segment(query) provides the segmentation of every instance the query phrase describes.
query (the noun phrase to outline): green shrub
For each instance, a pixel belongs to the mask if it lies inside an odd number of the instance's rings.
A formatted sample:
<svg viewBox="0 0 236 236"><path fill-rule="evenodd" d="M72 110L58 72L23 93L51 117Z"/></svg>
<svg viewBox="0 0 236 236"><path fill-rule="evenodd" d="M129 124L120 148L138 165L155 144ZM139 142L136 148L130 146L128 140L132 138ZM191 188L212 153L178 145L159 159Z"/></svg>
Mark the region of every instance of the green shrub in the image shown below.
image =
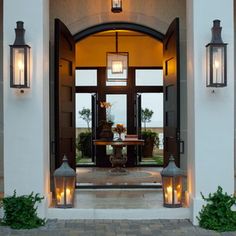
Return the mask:
<svg viewBox="0 0 236 236"><path fill-rule="evenodd" d="M78 137L77 140L77 145L78 151L79 149L82 153L82 157L91 157L92 155L92 133L90 132L81 132Z"/></svg>
<svg viewBox="0 0 236 236"><path fill-rule="evenodd" d="M9 226L14 229L28 229L35 228L41 226L45 224L45 219L40 219L37 215L37 207L35 207L36 202L40 203L42 201L43 197L39 197L39 194L34 195L33 192L29 195L16 196L16 192L15 190L13 196L3 198L1 203L3 207L4 211L4 216L2 222L3 225L5 225Z"/></svg>
<svg viewBox="0 0 236 236"><path fill-rule="evenodd" d="M235 231L236 229L236 212L232 211L231 208L236 202L236 198L233 196L227 195L227 193L223 193L223 189L219 186L217 192L211 194L210 193L208 198L204 197L202 193L201 194L203 199L207 202L206 206L203 206L198 218L200 227L221 232L228 231Z"/></svg>

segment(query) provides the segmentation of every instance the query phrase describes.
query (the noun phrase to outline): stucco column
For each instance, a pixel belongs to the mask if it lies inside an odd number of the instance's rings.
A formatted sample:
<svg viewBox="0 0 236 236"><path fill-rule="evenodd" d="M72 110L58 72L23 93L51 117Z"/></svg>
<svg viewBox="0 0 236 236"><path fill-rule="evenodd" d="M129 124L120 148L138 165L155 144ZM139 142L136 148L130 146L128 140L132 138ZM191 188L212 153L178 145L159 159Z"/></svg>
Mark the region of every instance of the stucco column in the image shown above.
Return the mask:
<svg viewBox="0 0 236 236"><path fill-rule="evenodd" d="M190 204L192 212L192 220L194 224L198 223L196 217L204 202L201 197L200 192L206 195L211 192L215 192L218 186L222 187L224 191L230 194L234 193L234 94L234 42L233 11L234 7L233 0L221 1L223 0L187 0L187 77L188 109L188 188L190 195ZM225 43L228 43L227 60L227 77L228 83L227 87L221 88L216 88L214 94L211 89L206 87L206 52L205 45L211 41L211 28L215 19L221 20L222 32L222 38Z"/></svg>
<svg viewBox="0 0 236 236"><path fill-rule="evenodd" d="M49 8L49 4L48 0L23 0L19 1L11 0L4 0L4 17L3 30L4 34L3 43L3 64L4 102L4 189L5 195L12 195L14 190L19 194L39 193L45 197L44 202L39 205L39 214L45 217L47 214L47 209L49 189L49 87ZM15 35L16 21L23 21L25 30L25 41L31 48L31 85L30 89L26 89L24 93L20 93L17 89L10 88L10 52L9 45L14 43Z"/></svg>

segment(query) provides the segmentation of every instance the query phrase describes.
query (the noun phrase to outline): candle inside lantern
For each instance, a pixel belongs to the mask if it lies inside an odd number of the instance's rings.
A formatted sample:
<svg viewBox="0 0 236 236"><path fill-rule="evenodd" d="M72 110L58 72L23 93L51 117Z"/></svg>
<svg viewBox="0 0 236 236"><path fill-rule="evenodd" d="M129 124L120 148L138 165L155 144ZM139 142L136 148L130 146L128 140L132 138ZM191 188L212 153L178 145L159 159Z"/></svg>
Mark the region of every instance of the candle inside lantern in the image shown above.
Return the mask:
<svg viewBox="0 0 236 236"><path fill-rule="evenodd" d="M178 194L177 190L174 190L174 197L173 194L173 190L171 186L170 186L168 187L167 188L167 193L165 193L165 199L166 199L168 204L172 204L173 202L173 196L174 198L174 204L177 204L178 202Z"/></svg>
<svg viewBox="0 0 236 236"><path fill-rule="evenodd" d="M59 204L62 205L63 205L65 200L64 197L64 193L63 191L60 195L59 200Z"/></svg>
<svg viewBox="0 0 236 236"><path fill-rule="evenodd" d="M172 204L172 187L170 186L168 187L167 188L167 203Z"/></svg>
<svg viewBox="0 0 236 236"><path fill-rule="evenodd" d="M71 193L70 189L67 188L66 191L66 200L68 204L71 204Z"/></svg>
<svg viewBox="0 0 236 236"><path fill-rule="evenodd" d="M67 188L66 191L66 195L64 194L64 190L63 193L62 191L58 198L58 202L60 205L67 204L71 204L72 202L71 190ZM66 196L66 204L65 201L65 197Z"/></svg>

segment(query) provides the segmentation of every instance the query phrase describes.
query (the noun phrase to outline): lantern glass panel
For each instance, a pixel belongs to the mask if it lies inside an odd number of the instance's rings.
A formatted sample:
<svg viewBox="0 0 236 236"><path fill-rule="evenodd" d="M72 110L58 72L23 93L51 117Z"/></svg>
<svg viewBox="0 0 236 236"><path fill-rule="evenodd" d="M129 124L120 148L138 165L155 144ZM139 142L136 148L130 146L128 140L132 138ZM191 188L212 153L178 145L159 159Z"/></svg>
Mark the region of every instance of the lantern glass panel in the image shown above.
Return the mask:
<svg viewBox="0 0 236 236"><path fill-rule="evenodd" d="M121 8L121 0L112 0L112 7L115 8Z"/></svg>
<svg viewBox="0 0 236 236"><path fill-rule="evenodd" d="M30 48L27 46L20 46L18 47L12 47L12 63L11 61L12 65L11 71L12 77L11 85L12 87L21 88L29 88L30 86L29 80L30 76L30 70L29 72L30 64Z"/></svg>
<svg viewBox="0 0 236 236"><path fill-rule="evenodd" d="M210 58L211 58L210 54L211 50L211 47L208 45L206 48L206 70L207 74L206 85L209 86L210 86L211 83L210 80L211 82L210 77L211 79L210 73L211 69L210 68L211 63Z"/></svg>
<svg viewBox="0 0 236 236"><path fill-rule="evenodd" d="M56 205L59 207L72 207L74 199L74 191L75 181L75 177L57 177L59 176L55 177L55 183L56 201Z"/></svg>
<svg viewBox="0 0 236 236"><path fill-rule="evenodd" d="M207 86L210 87L221 87L226 85L226 81L225 64L225 46L223 45L215 45L209 44L206 49L207 50L206 57L207 55L206 59L207 67L206 65L207 71Z"/></svg>
<svg viewBox="0 0 236 236"><path fill-rule="evenodd" d="M214 47L213 45L212 52L212 62L213 80L213 84L220 84L224 83L224 47Z"/></svg>
<svg viewBox="0 0 236 236"><path fill-rule="evenodd" d="M24 48L13 48L13 58L12 56L13 62L13 82L14 86L18 86L20 87L24 85L25 69L24 63L25 63L24 57L25 53Z"/></svg>
<svg viewBox="0 0 236 236"><path fill-rule="evenodd" d="M182 204L182 177L180 176L165 176L162 181L163 181L164 200L164 205L168 207L180 207Z"/></svg>
<svg viewBox="0 0 236 236"><path fill-rule="evenodd" d="M126 52L120 52L116 53L110 52L108 53L107 54L107 80L110 81L125 81L127 80L128 72L128 53Z"/></svg>
<svg viewBox="0 0 236 236"><path fill-rule="evenodd" d="M30 49L29 47L25 47L25 55L26 53L25 62L26 66L25 70L26 68L25 75L25 83L27 88L31 87L30 86Z"/></svg>

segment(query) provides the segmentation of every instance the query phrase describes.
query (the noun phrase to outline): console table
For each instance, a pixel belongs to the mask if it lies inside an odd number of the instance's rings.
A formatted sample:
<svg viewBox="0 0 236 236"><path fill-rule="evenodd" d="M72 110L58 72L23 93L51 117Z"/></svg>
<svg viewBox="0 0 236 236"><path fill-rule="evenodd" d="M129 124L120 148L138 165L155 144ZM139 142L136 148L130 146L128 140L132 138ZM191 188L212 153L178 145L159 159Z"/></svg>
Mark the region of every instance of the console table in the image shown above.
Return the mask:
<svg viewBox="0 0 236 236"><path fill-rule="evenodd" d="M113 168L109 171L112 173L116 173L121 174L121 173L126 174L127 172L126 168L125 170L125 165L127 161L127 156L126 156L122 154L122 150L124 146L133 145L133 146L138 145L144 145L144 140L138 139L133 139L115 140L108 140L96 139L98 140L93 140L94 145L111 145L113 149L113 151L109 158Z"/></svg>

